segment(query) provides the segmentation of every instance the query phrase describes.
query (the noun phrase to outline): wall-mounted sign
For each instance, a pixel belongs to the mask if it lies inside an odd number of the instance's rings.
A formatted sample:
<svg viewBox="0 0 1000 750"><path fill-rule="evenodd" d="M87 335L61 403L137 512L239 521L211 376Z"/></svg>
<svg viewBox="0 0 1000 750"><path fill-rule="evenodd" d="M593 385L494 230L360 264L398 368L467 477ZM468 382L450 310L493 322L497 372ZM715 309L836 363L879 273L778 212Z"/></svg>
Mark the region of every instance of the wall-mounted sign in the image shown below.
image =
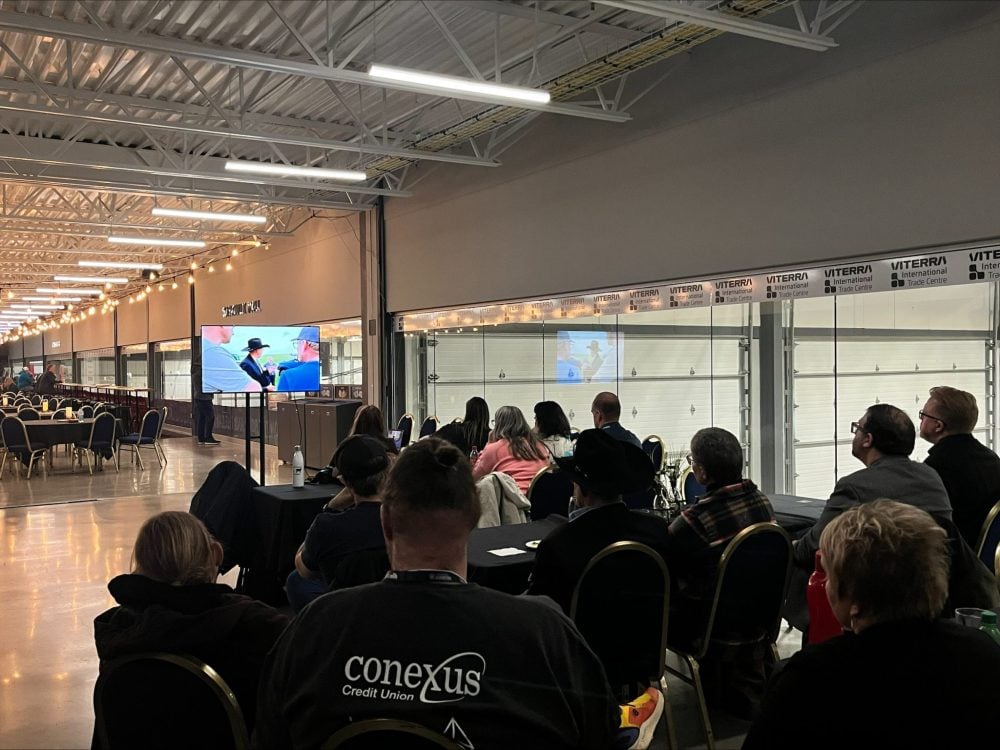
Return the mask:
<svg viewBox="0 0 1000 750"><path fill-rule="evenodd" d="M261 312L262 307L260 299L255 300L236 303L232 305L227 305L222 307L222 317L225 318Z"/></svg>
<svg viewBox="0 0 1000 750"><path fill-rule="evenodd" d="M61 340L55 340L53 341L52 342L52 349L56 349L60 348L61 344Z"/></svg>

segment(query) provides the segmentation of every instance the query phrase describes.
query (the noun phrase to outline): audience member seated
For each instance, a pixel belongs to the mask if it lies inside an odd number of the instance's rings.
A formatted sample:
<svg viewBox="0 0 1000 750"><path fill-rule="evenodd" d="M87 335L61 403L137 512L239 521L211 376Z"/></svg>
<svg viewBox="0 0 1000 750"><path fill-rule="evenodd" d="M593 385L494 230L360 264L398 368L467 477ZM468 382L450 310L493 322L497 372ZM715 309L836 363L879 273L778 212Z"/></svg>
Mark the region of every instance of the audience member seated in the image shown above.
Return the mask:
<svg viewBox="0 0 1000 750"><path fill-rule="evenodd" d="M453 444L466 456L470 456L474 448L477 453L485 448L489 440L490 429L489 425L490 419L489 409L486 401L479 397L472 397L466 402L463 420L459 423L452 422L440 428L434 435Z"/></svg>
<svg viewBox="0 0 1000 750"><path fill-rule="evenodd" d="M988 512L1000 499L1000 457L981 443L971 434L978 420L978 408L973 394L945 386L930 389L930 396L920 413L919 432L921 437L933 444L924 463L933 468L941 477L952 506L954 522L960 534L970 546L975 547Z"/></svg>
<svg viewBox="0 0 1000 750"><path fill-rule="evenodd" d="M496 411L494 428L490 436L490 441L480 454L473 468L474 479L478 480L492 472L502 472L510 476L515 480L522 495L526 494L532 479L539 470L548 466L548 451L531 431L521 410L515 406L502 406Z"/></svg>
<svg viewBox="0 0 1000 750"><path fill-rule="evenodd" d="M36 393L42 395L52 395L55 391L55 386L57 382L57 378L55 372L55 364L51 363L47 365L45 372L41 376L36 386Z"/></svg>
<svg viewBox="0 0 1000 750"><path fill-rule="evenodd" d="M385 419L380 407L373 405L364 405L356 411L348 436L367 435L376 438L385 444L391 460L400 452L393 441L387 436ZM355 499L350 489L345 487L328 504L329 509L342 509L354 505ZM330 461L329 465L332 469L330 475L332 479L338 479L340 475L333 456Z"/></svg>
<svg viewBox="0 0 1000 750"><path fill-rule="evenodd" d="M534 431L548 450L549 455L552 459L571 456L573 452L573 443L570 437L570 424L561 406L556 401L545 401L537 403L534 407L535 424Z"/></svg>
<svg viewBox="0 0 1000 750"><path fill-rule="evenodd" d="M258 679L265 657L289 621L287 616L260 602L234 592L229 586L216 583L223 550L199 520L188 513L171 511L152 516L139 529L133 553L133 573L114 577L107 587L119 605L99 615L95 621L95 639L102 670L109 661L132 654L155 651L195 656L216 670L235 693L248 727L253 727Z"/></svg>
<svg viewBox="0 0 1000 750"><path fill-rule="evenodd" d="M343 510L324 509L314 520L295 558L295 570L290 573L286 583L286 592L293 610L297 612L315 598L330 590L354 586L379 580L388 569L380 518L381 491L390 462L388 450L383 441L369 435L356 435L346 439L338 448L334 456L334 461L347 488L351 491L355 504Z"/></svg>
<svg viewBox="0 0 1000 750"><path fill-rule="evenodd" d="M568 614L574 589L589 560L607 546L618 541L635 541L648 545L665 557L668 529L666 521L655 515L629 510L621 500L622 494L643 489L653 481L653 466L642 450L615 439L601 430L592 429L581 432L572 457L556 459L558 466L572 478L575 509L570 512L570 522L552 531L539 545L527 593L551 597ZM611 612L608 617L620 617L623 613Z"/></svg>
<svg viewBox="0 0 1000 750"><path fill-rule="evenodd" d="M620 424L621 404L617 396L609 392L600 392L593 400L591 410L593 418L594 427L603 430L617 440L630 443L641 449L641 442L639 438Z"/></svg>
<svg viewBox="0 0 1000 750"><path fill-rule="evenodd" d="M703 636L717 580L718 564L726 545L742 530L754 524L774 520L773 510L768 499L751 480L743 478L743 449L735 435L721 428L706 428L697 432L690 442L690 461L695 478L707 489L695 504L687 506L670 525L666 558L672 582L670 625L667 636L671 645L689 651L694 649L696 637ZM725 708L736 715L749 717L760 700L771 661L770 649L766 643L742 644L735 635L726 647L713 642L701 664L703 685L708 702Z"/></svg>
<svg viewBox="0 0 1000 750"><path fill-rule="evenodd" d="M915 445L915 427L905 412L889 404L877 404L868 408L860 420L850 425L853 433L852 455L864 464L865 468L841 478L837 483L818 521L794 546L795 569L791 581L785 615L791 624L805 632L808 626L808 614L805 598L805 587L812 570L821 532L836 517L850 508L878 499L894 499L921 508L937 518L951 521L952 511L946 490L938 474L930 467L908 459Z"/></svg>
<svg viewBox="0 0 1000 750"><path fill-rule="evenodd" d="M433 436L409 447L391 467L381 506L382 526L393 570L383 581L322 596L300 613L271 652L262 678L255 744L260 750L317 749L331 734L349 723L374 718L394 718L417 722L477 750L521 748L608 748L621 721L601 666L568 619L544 600L512 596L466 583L467 543L480 511L469 463L457 448Z"/></svg>
<svg viewBox="0 0 1000 750"><path fill-rule="evenodd" d="M819 538L827 576L826 593L833 611L846 633L798 652L774 677L757 718L745 739L743 750L813 747L832 748L954 748L990 745L1000 734L1000 647L983 632L948 621L936 620L948 590L948 555L944 530L925 512L907 504L880 500L857 506L832 519Z"/></svg>

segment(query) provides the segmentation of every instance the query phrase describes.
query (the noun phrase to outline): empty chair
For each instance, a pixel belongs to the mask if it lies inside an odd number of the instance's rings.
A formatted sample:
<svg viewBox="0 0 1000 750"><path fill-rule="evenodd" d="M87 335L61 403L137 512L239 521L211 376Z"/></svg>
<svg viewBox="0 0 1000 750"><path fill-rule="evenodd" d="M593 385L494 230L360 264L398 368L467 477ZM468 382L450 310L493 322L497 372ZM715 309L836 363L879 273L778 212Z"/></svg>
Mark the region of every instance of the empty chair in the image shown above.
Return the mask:
<svg viewBox="0 0 1000 750"><path fill-rule="evenodd" d="M161 449L158 444L158 438L160 431L161 414L158 410L150 409L143 416L139 432L130 434L121 438L118 445L119 454L122 448L130 448L133 452L133 459L138 461L140 469L144 470L140 448L152 448L161 467L164 465L161 456Z"/></svg>
<svg viewBox="0 0 1000 750"><path fill-rule="evenodd" d="M645 438L642 443L642 448L650 458L653 464L655 473L659 475L664 471L666 456L666 448L662 439L655 435L650 435Z"/></svg>
<svg viewBox="0 0 1000 750"><path fill-rule="evenodd" d="M996 562L997 556L1000 551L1000 501L989 512L986 518L977 543L976 552L984 564L996 575L1000 572Z"/></svg>
<svg viewBox="0 0 1000 750"><path fill-rule="evenodd" d="M419 432L418 438L423 438L431 435L439 429L439 422L436 416L428 416L422 423Z"/></svg>
<svg viewBox="0 0 1000 750"><path fill-rule="evenodd" d="M7 460L17 461L27 466L27 478L31 478L31 473L36 460L41 457L42 461L43 473L47 473L44 458L48 446L43 443L31 442L28 435L27 428L19 417L7 416L0 423L0 433L3 437L3 442L6 449L0 467L0 478L2 478Z"/></svg>
<svg viewBox="0 0 1000 750"><path fill-rule="evenodd" d="M33 394L29 399L30 403L36 406L40 405L42 398L42 396L38 394Z"/></svg>
<svg viewBox="0 0 1000 750"><path fill-rule="evenodd" d="M122 750L141 747L156 750L174 750L181 747L209 750L246 750L249 746L249 738L243 715L234 693L214 669L195 657L160 653L148 653L125 657L109 664L99 676L94 690L95 746L104 750Z"/></svg>
<svg viewBox="0 0 1000 750"><path fill-rule="evenodd" d="M116 472L119 468L117 456L114 450L114 441L116 429L116 422L113 416L107 413L102 413L97 416L92 424L88 440L74 443L74 458L79 459L82 465L82 456L86 454L89 473L93 475L93 467L96 462L99 467L102 455L109 452L115 464Z"/></svg>
<svg viewBox="0 0 1000 750"><path fill-rule="evenodd" d="M371 719L352 723L336 732L321 746L321 750L379 750L390 747L400 750L461 750L464 746L447 737L416 723L394 719Z"/></svg>
<svg viewBox="0 0 1000 750"><path fill-rule="evenodd" d="M400 440L400 448L404 447L408 445L411 439L414 422L414 417L409 413L404 413L399 419L397 423L396 429L400 431L401 435Z"/></svg>
<svg viewBox="0 0 1000 750"><path fill-rule="evenodd" d="M540 520L552 514L568 516L569 503L573 496L573 484L569 475L553 467L547 467L540 470L531 481L528 489L527 496L531 504L530 512L531 520Z"/></svg>
<svg viewBox="0 0 1000 750"><path fill-rule="evenodd" d="M695 687L708 749L715 748L714 737L698 662L704 659L713 643L724 644L728 647L757 645L769 647L773 658L777 661L775 643L781 622L781 610L791 569L791 541L787 533L774 522L754 524L744 529L729 542L720 559L713 598L703 628L689 648L676 644L668 647L688 667L686 673L667 665L666 670Z"/></svg>
<svg viewBox="0 0 1000 750"><path fill-rule="evenodd" d="M101 402L94 405L93 414L95 417L100 414L105 413L109 410L106 403Z"/></svg>
<svg viewBox="0 0 1000 750"><path fill-rule="evenodd" d="M81 406L79 410L81 418L86 419L93 418L94 414L95 414L93 405L87 404Z"/></svg>
<svg viewBox="0 0 1000 750"><path fill-rule="evenodd" d="M36 420L40 419L40 413L34 406L23 406L18 408L17 415L20 420Z"/></svg>

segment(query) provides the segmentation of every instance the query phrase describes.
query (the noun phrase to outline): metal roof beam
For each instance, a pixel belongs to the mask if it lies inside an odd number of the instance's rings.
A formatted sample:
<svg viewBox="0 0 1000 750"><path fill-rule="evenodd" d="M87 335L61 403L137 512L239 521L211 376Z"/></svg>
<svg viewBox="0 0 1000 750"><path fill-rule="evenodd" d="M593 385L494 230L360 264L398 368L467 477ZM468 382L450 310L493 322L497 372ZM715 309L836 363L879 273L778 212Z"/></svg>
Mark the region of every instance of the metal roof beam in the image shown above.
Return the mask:
<svg viewBox="0 0 1000 750"><path fill-rule="evenodd" d="M556 25L561 27L570 26L579 22L580 18L540 9L536 5L531 7L498 0L449 0L449 5L455 4L471 9L534 21ZM593 25L594 33L622 40L631 43L643 38L649 34L604 22L600 22Z"/></svg>
<svg viewBox="0 0 1000 750"><path fill-rule="evenodd" d="M734 16L715 11L702 9L678 2L645 0L592 0L596 4L666 19L681 23L688 23L814 51L825 51L838 45L832 38Z"/></svg>
<svg viewBox="0 0 1000 750"><path fill-rule="evenodd" d="M55 36L61 38L158 53L169 57L175 55L227 65L335 82L372 87L386 88L443 98L461 99L494 105L499 103L496 98L472 93L442 94L441 90L419 84L373 79L365 73L340 69L318 64L280 58L257 52L243 50L115 29L103 30L92 24L80 23L39 15L0 10L0 29L17 33ZM564 103L537 104L528 102L503 102L504 106L613 122L624 122L632 118L626 113L611 112Z"/></svg>

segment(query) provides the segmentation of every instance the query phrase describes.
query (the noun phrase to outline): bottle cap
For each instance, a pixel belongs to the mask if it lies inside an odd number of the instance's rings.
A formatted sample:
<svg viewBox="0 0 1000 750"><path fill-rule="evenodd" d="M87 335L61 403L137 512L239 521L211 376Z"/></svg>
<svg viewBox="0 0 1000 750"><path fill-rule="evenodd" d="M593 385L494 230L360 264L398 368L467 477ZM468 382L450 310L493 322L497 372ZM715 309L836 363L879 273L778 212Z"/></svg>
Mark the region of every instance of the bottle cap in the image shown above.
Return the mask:
<svg viewBox="0 0 1000 750"><path fill-rule="evenodd" d="M984 610L981 614L981 618L980 620L981 624L996 624L997 620L997 613L989 610Z"/></svg>

